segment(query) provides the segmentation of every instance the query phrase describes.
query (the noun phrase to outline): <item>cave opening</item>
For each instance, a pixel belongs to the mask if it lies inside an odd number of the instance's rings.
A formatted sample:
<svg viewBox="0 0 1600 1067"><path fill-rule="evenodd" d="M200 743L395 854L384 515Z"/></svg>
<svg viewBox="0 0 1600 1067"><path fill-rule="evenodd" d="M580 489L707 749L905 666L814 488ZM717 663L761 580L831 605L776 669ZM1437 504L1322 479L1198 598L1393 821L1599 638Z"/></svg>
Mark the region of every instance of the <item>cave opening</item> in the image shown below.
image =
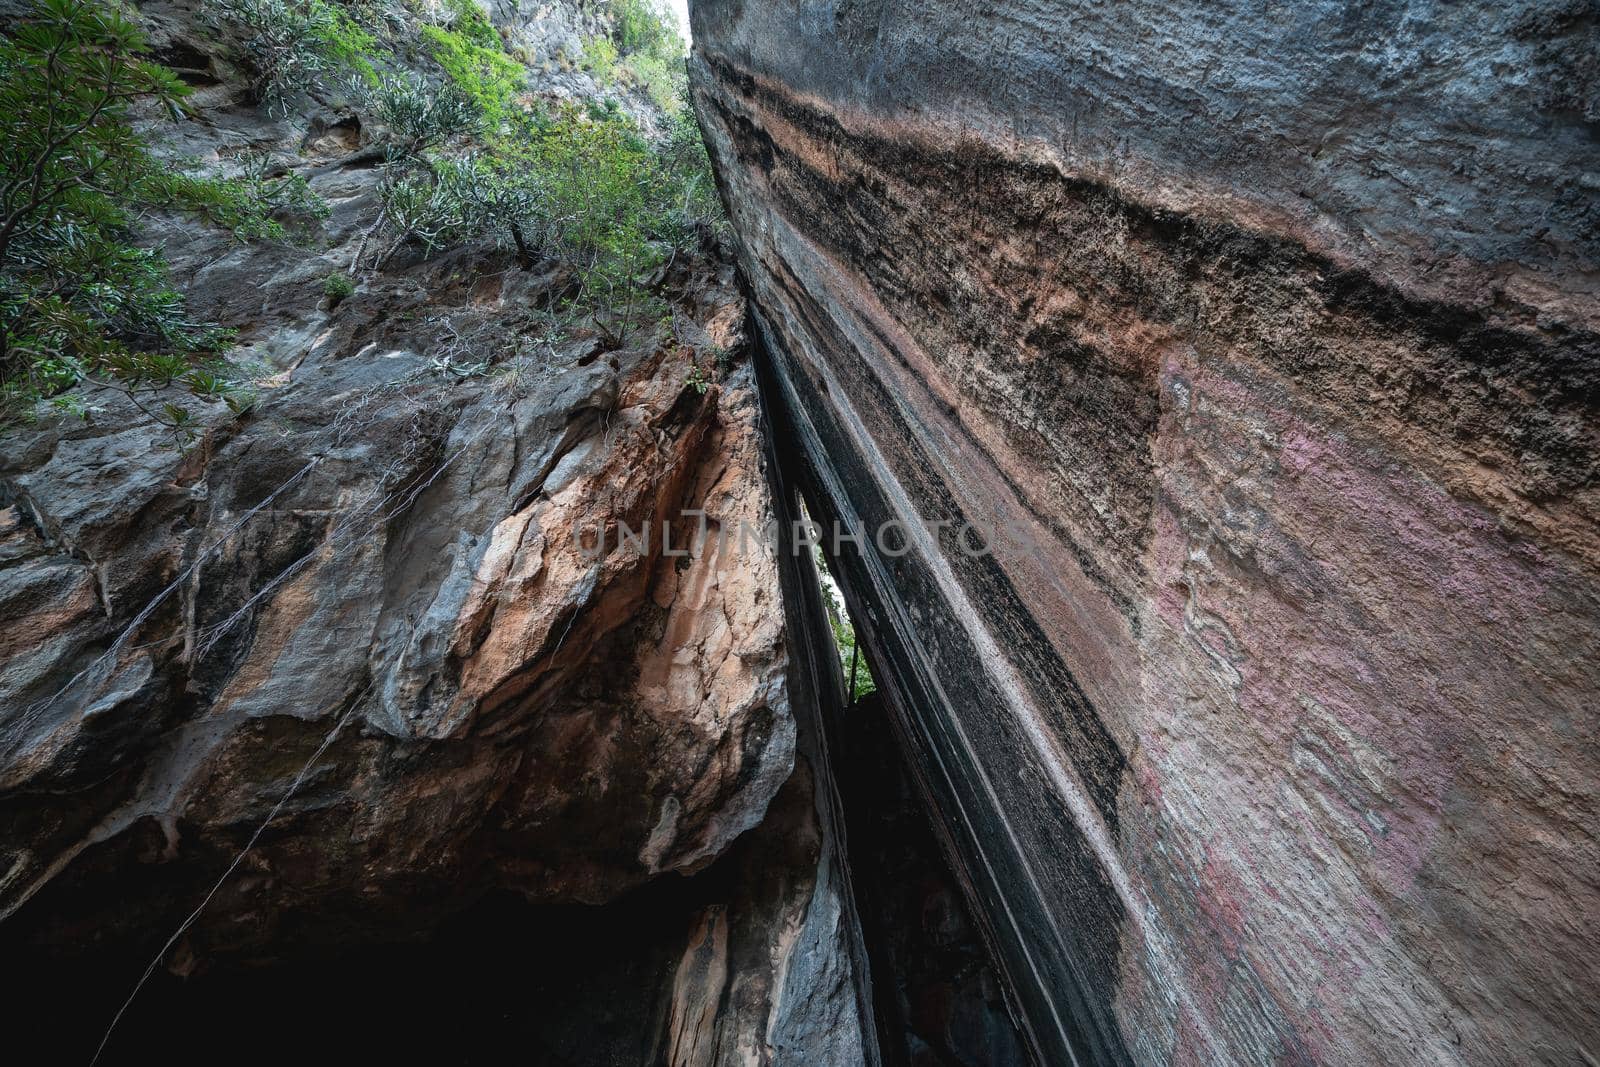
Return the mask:
<svg viewBox="0 0 1600 1067"><path fill-rule="evenodd" d="M71 953L12 928L0 948L14 979L0 1008L7 1062L135 1065L153 1062L257 1064L371 1062L466 1064L538 1063L543 1067L631 1067L674 1063L671 1019L684 965L709 914L724 920L733 953L755 942L772 919L763 909L797 873L784 859L795 835L796 807L810 806L809 782L796 775L774 801L767 822L740 837L724 855L698 874L655 879L606 904L537 903L514 891L490 890L462 908L420 898L394 913L352 901L347 908L288 916L270 943L254 953L203 957L182 942L152 971L94 1061L100 1042L172 924L83 936ZM174 904L193 906L187 894Z"/></svg>

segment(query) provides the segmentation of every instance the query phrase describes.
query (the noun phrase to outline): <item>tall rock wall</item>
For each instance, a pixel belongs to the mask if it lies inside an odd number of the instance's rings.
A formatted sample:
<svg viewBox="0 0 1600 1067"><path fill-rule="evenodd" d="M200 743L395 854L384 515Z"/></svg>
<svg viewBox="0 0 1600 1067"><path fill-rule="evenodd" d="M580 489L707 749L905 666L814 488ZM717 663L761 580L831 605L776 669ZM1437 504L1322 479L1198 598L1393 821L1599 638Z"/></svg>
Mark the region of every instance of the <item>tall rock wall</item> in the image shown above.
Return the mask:
<svg viewBox="0 0 1600 1067"><path fill-rule="evenodd" d="M1600 1060L1599 906L1600 506L1600 255L1600 68L1592 4L1239 4L698 0L693 6L695 100L716 161L765 345L780 438L817 512L869 534L838 557L847 594L1037 1053L1048 1063L1576 1063ZM973 552L964 523L992 532L990 553ZM870 535L889 520L911 524L878 545Z"/></svg>

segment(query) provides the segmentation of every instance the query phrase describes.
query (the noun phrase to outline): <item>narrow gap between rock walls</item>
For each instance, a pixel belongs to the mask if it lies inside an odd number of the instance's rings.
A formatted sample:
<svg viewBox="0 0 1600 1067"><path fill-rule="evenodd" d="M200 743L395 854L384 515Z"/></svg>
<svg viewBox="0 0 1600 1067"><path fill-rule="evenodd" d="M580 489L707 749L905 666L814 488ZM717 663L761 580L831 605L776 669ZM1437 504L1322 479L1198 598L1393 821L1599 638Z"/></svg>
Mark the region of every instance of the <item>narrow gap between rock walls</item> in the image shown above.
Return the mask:
<svg viewBox="0 0 1600 1067"><path fill-rule="evenodd" d="M826 499L810 499L799 493L790 550L809 553L842 678L839 701L819 701L831 777L839 799L849 885L868 970L867 989L882 1067L940 1064L949 1067L1022 1067L1035 1062L1017 1025L1002 981L956 876L940 845L938 815L918 783L896 715L893 693L878 688L869 634L859 628L847 605L863 605L862 591L848 586L852 569L840 554L862 549L836 521Z"/></svg>
<svg viewBox="0 0 1600 1067"><path fill-rule="evenodd" d="M845 546L842 538L835 537L836 526L823 527L814 520L802 499L799 506L802 526L796 537L797 548L809 547L816 569L819 587L844 679L845 709L853 708L875 693L877 689L864 645L859 641L855 624L846 605L844 593L829 567L828 557Z"/></svg>

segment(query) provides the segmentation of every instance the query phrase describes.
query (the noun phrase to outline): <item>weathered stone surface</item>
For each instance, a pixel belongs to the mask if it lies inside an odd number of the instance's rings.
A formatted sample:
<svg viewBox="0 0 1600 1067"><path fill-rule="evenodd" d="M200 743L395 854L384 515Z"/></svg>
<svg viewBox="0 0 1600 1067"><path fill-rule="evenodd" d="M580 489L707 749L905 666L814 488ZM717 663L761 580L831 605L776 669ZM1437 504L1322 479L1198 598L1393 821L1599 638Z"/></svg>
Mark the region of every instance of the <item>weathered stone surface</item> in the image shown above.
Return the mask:
<svg viewBox="0 0 1600 1067"><path fill-rule="evenodd" d="M852 1062L851 990L828 842L808 773L791 779L798 751L775 555L758 540L728 555L716 530L763 527L772 514L734 271L713 248L676 260L658 281L672 322L636 330L620 348L546 313L571 280L559 263L524 271L506 254L471 246L423 262L404 250L332 307L322 279L350 268L378 216L371 133L347 100L312 98L280 120L245 101L226 41L207 38L194 4L152 5L144 12L157 50L196 86L194 118L161 129L163 150L214 162L251 147L304 174L333 209L328 221L288 242L241 245L200 225L147 220L198 314L240 329L241 360L263 366L260 403L239 420L214 411L190 451L179 451L133 406L99 396L95 419L7 433L0 469L0 939L10 960L46 961L74 986L40 987L41 1011L95 1040L136 976L96 968L156 948L204 900L198 920L162 962L187 976L245 961L302 960L311 948L420 937L491 890L510 890L535 905L607 905L647 882L701 874L774 811L774 824L731 860L741 874L695 883L707 934L722 950L718 984L691 967L641 996L700 990L701 1014L679 1018L677 1037L759 1061L788 1028L806 1029L826 1062ZM587 77L564 73L544 90L582 97ZM550 28L521 10L507 13L512 35ZM838 988L785 985L826 965ZM674 911L656 934L671 954L683 937ZM0 1013L14 1035L31 1002L21 997ZM647 1035L658 1021L643 1004L634 1023ZM69 964L93 975L80 997ZM623 526L646 540L622 545Z"/></svg>
<svg viewBox="0 0 1600 1067"><path fill-rule="evenodd" d="M1036 1048L1047 1062L1576 1063L1600 1057L1593 914L1600 905L1600 752L1592 742L1600 680L1600 302L1594 13L1585 5L1310 4L1268 12L1233 5L699 2L694 5L696 97L733 217L790 444L819 514L871 529L890 519L951 521L898 556L873 548L842 556L843 582L962 864ZM960 550L962 522L1009 529L986 557Z"/></svg>
<svg viewBox="0 0 1600 1067"><path fill-rule="evenodd" d="M729 855L738 863L730 878L735 891L727 901L712 903L699 911L674 974L661 1049L650 1061L673 1067L692 1067L793 1062L846 1065L865 1063L862 1023L856 1012L856 977L849 948L850 937L838 883L840 859L817 810L827 802L815 795L819 784L808 760L801 758L794 776L774 801L770 817Z"/></svg>
<svg viewBox="0 0 1600 1067"><path fill-rule="evenodd" d="M701 506L713 522L764 522L766 507L750 390L735 383L701 396L685 382L693 351L658 339L605 357L555 358L527 382L430 374L426 356L369 342L366 359L336 341L301 366L235 433L220 431L186 459L147 430L63 429L20 452L49 459L7 472L19 558L6 568L7 726L8 912L42 889L74 857L99 870L126 859L124 849L160 825L171 853L189 851L191 834L223 848L264 815L335 721L351 720L278 823L301 829L259 853L263 870L296 862L314 871L280 899L436 877L444 884L483 864L488 878L551 899L605 900L657 871L697 869L758 820L793 765L793 724L784 695L781 617L772 562L744 557L735 567L706 549L667 559L662 520L685 550L694 539L679 510ZM648 553L616 549L615 523L654 528ZM60 797L93 785L98 799L73 810L86 825L62 825ZM593 560L576 539L610 525L609 553ZM382 297L355 297L333 317L352 320ZM464 318L499 312L498 296Z"/></svg>

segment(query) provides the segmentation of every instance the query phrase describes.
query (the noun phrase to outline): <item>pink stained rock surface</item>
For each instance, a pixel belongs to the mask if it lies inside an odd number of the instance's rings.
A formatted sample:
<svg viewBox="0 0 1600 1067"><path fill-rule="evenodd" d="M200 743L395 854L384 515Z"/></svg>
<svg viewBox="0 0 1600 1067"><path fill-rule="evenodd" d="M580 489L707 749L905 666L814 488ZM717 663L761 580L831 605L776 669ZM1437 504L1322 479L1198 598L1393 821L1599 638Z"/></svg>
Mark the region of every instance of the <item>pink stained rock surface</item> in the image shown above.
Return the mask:
<svg viewBox="0 0 1600 1067"><path fill-rule="evenodd" d="M1447 10L1310 4L1265 14L1234 5L910 4L800 6L706 0L694 6L696 103L722 177L780 410L815 512L861 522L948 520L904 557L845 553L841 574L912 747L1035 1045L1045 1062L1569 1064L1599 1059L1600 753L1600 429L1592 19L1575 7L1469 4ZM1024 532L977 559L955 540L963 522Z"/></svg>

